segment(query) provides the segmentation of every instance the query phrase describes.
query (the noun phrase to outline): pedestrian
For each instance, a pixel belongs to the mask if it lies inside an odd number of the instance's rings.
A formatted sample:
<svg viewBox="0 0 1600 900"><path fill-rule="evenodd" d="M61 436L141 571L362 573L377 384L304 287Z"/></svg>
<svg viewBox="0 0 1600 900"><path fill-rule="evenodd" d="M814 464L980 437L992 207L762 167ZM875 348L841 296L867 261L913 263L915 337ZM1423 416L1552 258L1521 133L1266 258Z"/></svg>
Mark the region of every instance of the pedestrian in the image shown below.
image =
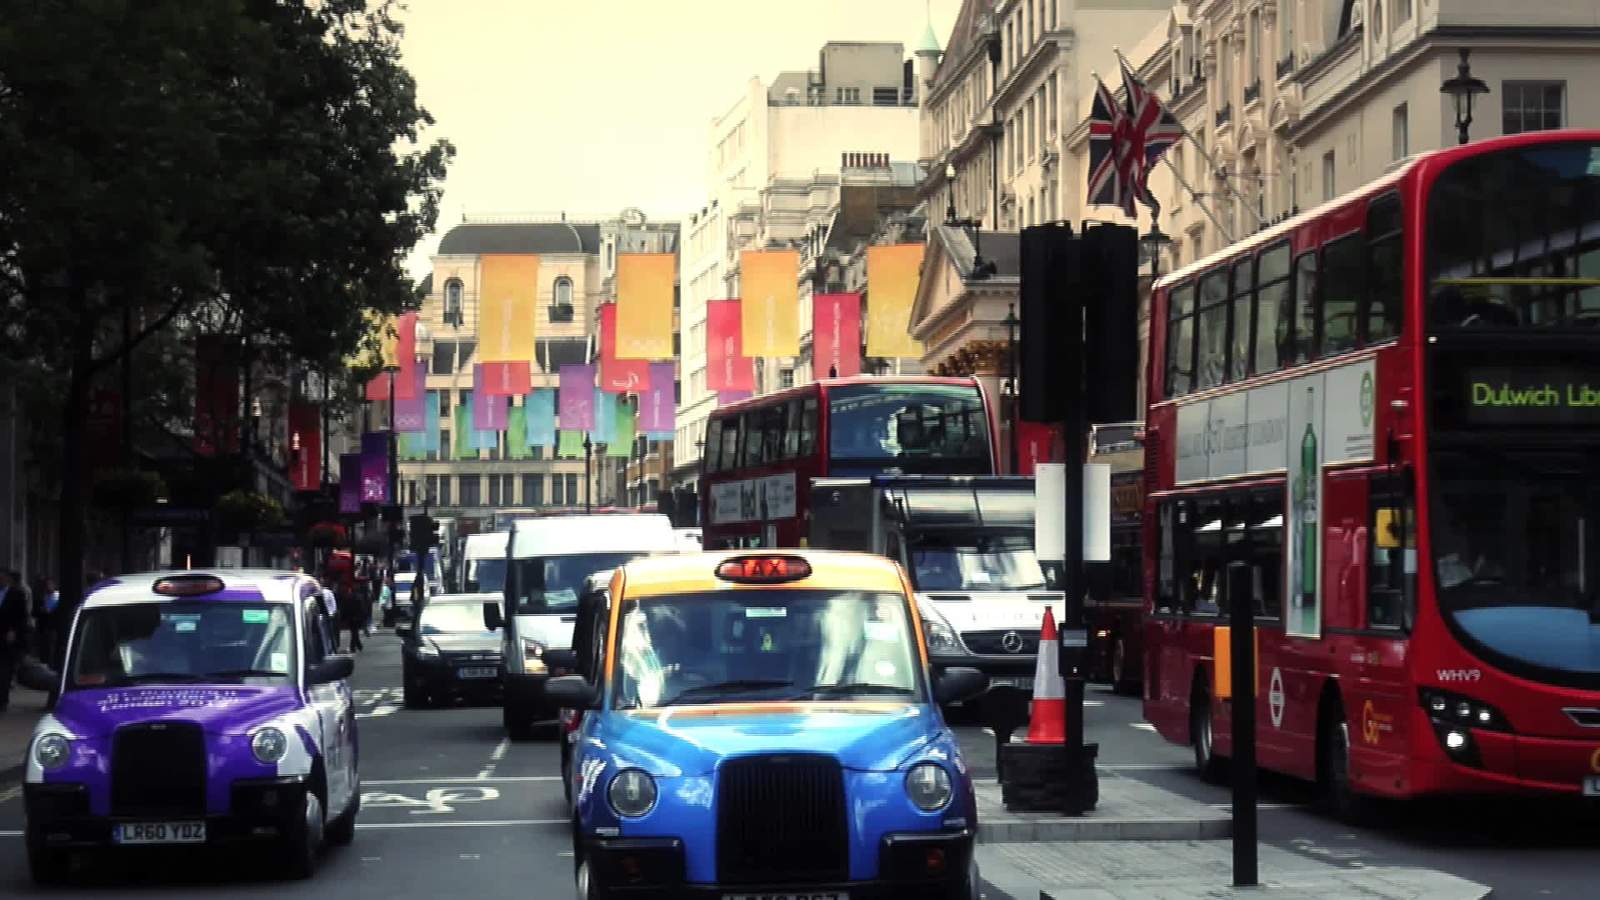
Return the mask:
<svg viewBox="0 0 1600 900"><path fill-rule="evenodd" d="M361 636L364 625L361 610L365 608L370 609L371 603L370 595L364 593L363 587L358 587L355 596L351 601L340 605L341 613L339 620L341 630L350 630L349 652L358 652L364 649ZM335 634L335 644L342 644L341 635Z"/></svg>
<svg viewBox="0 0 1600 900"><path fill-rule="evenodd" d="M53 579L45 576L37 580L33 596L32 611L34 622L35 652L40 660L49 660L52 656L56 635L55 617L60 604L60 593L56 588Z"/></svg>
<svg viewBox="0 0 1600 900"><path fill-rule="evenodd" d="M9 704L10 690L16 669L26 652L28 640L28 628L30 608L26 591L15 573L0 565L0 712L4 712Z"/></svg>

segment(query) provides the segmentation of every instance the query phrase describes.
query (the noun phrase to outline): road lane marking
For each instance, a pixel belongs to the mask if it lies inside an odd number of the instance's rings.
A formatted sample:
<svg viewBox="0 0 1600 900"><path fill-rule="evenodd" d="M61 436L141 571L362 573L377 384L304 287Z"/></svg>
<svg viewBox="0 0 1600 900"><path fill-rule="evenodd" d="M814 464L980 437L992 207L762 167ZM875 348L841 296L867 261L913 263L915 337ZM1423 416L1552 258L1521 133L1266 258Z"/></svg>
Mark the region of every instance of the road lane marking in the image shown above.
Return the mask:
<svg viewBox="0 0 1600 900"><path fill-rule="evenodd" d="M426 814L447 814L456 812L452 804L485 802L499 799L500 791L492 787L464 787L457 788L442 787L428 790L421 799L390 792L364 792L361 796L362 807L377 808L408 808L413 815Z"/></svg>
<svg viewBox="0 0 1600 900"><path fill-rule="evenodd" d="M360 830L459 827L507 827L569 825L569 819L509 819L503 820L461 821L441 820L412 821L389 823L357 823L356 828Z"/></svg>
<svg viewBox="0 0 1600 900"><path fill-rule="evenodd" d="M480 778L476 776L374 780L362 779L363 786L410 785L425 784L431 785L450 784L474 784L482 781L514 783L525 782L561 782L561 775L550 776L500 776L488 778Z"/></svg>
<svg viewBox="0 0 1600 900"><path fill-rule="evenodd" d="M1130 727L1140 730L1151 732L1155 732L1156 728L1153 724L1142 722L1136 723L1129 723Z"/></svg>
<svg viewBox="0 0 1600 900"><path fill-rule="evenodd" d="M390 704L384 704L374 707L370 712L356 713L355 718L360 719L385 716L390 715L399 710L400 707Z"/></svg>
<svg viewBox="0 0 1600 900"><path fill-rule="evenodd" d="M490 759L497 762L503 759L510 746L510 742L509 738L502 738L501 742L499 743L491 754Z"/></svg>
<svg viewBox="0 0 1600 900"><path fill-rule="evenodd" d="M4 803L15 799L22 795L23 791L21 785L16 785L0 791L0 803Z"/></svg>

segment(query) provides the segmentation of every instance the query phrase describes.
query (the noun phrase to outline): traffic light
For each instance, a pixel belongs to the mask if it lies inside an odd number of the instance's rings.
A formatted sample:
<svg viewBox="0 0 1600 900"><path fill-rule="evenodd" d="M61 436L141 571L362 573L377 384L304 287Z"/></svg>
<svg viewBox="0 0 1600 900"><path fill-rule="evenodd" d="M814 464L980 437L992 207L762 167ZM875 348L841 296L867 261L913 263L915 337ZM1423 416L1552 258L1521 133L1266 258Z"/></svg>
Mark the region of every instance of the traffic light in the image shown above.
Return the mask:
<svg viewBox="0 0 1600 900"><path fill-rule="evenodd" d="M388 536L391 547L397 548L405 545L406 537L406 528L404 522L397 522L390 525L388 529Z"/></svg>
<svg viewBox="0 0 1600 900"><path fill-rule="evenodd" d="M427 514L419 514L410 517L410 527L411 549L418 554L424 554L430 549L438 546L442 543L439 531L440 523Z"/></svg>

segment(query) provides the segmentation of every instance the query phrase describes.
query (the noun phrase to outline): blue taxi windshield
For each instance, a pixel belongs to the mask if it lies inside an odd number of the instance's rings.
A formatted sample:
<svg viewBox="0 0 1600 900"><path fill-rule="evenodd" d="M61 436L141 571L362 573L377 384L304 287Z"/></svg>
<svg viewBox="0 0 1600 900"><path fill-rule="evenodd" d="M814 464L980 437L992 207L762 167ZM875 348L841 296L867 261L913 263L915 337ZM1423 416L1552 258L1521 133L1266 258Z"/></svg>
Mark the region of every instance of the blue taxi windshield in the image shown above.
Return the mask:
<svg viewBox="0 0 1600 900"><path fill-rule="evenodd" d="M914 636L904 595L888 592L788 590L745 590L733 592L656 596L625 602L620 612L613 706L626 709L752 701L843 699L922 699L923 691Z"/></svg>
<svg viewBox="0 0 1600 900"><path fill-rule="evenodd" d="M138 603L87 609L81 615L71 656L69 688L84 689L138 684L207 683L277 684L291 682L295 669L295 638L290 606L283 604L190 601Z"/></svg>

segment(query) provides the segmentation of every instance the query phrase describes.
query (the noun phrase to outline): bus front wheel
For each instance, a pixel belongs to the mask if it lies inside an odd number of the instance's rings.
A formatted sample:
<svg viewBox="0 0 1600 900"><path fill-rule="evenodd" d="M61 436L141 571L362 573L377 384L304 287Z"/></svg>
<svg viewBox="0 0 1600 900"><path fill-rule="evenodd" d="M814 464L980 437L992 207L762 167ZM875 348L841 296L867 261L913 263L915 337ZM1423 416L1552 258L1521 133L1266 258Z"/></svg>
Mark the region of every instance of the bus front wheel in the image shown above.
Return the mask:
<svg viewBox="0 0 1600 900"><path fill-rule="evenodd" d="M1328 711L1324 714L1319 732L1319 778L1323 804L1329 813L1347 824L1358 825L1372 821L1375 803L1374 799L1360 792L1353 783L1351 772L1351 747L1349 726L1338 697L1328 697Z"/></svg>
<svg viewBox="0 0 1600 900"><path fill-rule="evenodd" d="M1214 723L1211 700L1205 692L1197 690L1191 699L1191 721L1190 734L1196 769L1203 780L1209 783L1221 783L1225 774L1225 762L1214 752Z"/></svg>

